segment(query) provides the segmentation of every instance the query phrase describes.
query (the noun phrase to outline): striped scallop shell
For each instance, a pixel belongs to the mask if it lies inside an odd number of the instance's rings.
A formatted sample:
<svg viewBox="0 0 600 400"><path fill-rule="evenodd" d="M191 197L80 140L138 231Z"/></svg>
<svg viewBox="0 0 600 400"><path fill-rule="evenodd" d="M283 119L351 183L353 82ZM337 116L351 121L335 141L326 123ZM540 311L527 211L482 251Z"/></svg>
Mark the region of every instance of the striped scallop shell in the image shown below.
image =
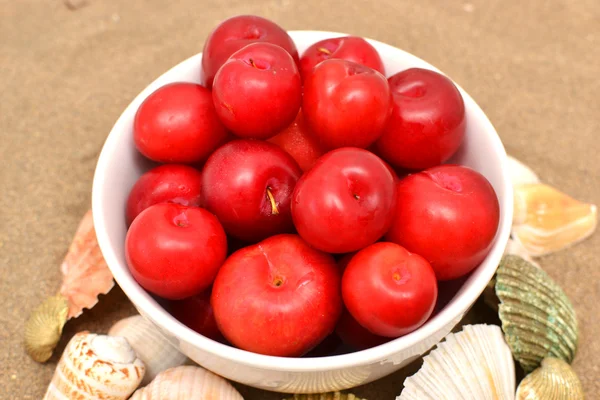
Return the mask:
<svg viewBox="0 0 600 400"><path fill-rule="evenodd" d="M125 337L138 356L144 363L146 367L146 373L141 384L146 384L156 377L158 373L173 367L186 363L187 357L178 351L156 328L153 324L140 315L136 315L119 321L112 326L108 333L109 335Z"/></svg>
<svg viewBox="0 0 600 400"><path fill-rule="evenodd" d="M243 398L232 385L223 378L209 371L197 366L179 366L162 372L147 386L136 391L129 400L189 400L194 399L243 400Z"/></svg>
<svg viewBox="0 0 600 400"><path fill-rule="evenodd" d="M461 332L447 335L444 341L438 344L436 348L423 359L423 364L417 373L407 378L404 383L404 388L397 400L433 400L450 399L473 400L514 400L515 386L515 374L513 358L510 351L498 326L481 324L482 325L465 325Z"/></svg>
<svg viewBox="0 0 600 400"><path fill-rule="evenodd" d="M569 364L560 359L552 358L546 358L542 362L540 367L525 377L518 387L516 396L517 400L584 400L584 395L583 388L581 382Z"/></svg>
<svg viewBox="0 0 600 400"><path fill-rule="evenodd" d="M145 371L144 365L124 338L93 334L86 332L82 332L75 335L68 344L58 364L51 382L43 400L63 400L67 399L90 400L94 399L117 400L126 400L140 384Z"/></svg>
<svg viewBox="0 0 600 400"><path fill-rule="evenodd" d="M504 255L496 274L495 292L500 301L499 314L506 340L515 358L527 373L536 369L545 357L556 357L570 363L576 355L578 340L578 324L573 306L564 292L545 272L521 257L514 255Z"/></svg>
<svg viewBox="0 0 600 400"><path fill-rule="evenodd" d="M37 362L45 362L51 357L54 350L60 339L64 325L67 321L68 307L66 299L60 295L50 297L33 311L25 325L24 338L25 349L30 356Z"/></svg>

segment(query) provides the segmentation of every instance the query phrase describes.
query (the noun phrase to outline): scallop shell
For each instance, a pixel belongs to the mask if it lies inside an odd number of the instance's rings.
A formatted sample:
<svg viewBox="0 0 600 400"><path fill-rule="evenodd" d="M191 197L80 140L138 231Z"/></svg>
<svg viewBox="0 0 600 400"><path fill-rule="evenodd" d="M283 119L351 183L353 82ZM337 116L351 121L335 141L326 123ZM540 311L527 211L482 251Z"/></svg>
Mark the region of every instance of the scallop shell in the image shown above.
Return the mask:
<svg viewBox="0 0 600 400"><path fill-rule="evenodd" d="M61 267L61 271L63 275L63 282L59 292L67 298L69 306L68 318L78 317L82 312L84 308L91 308L98 302L97 295L108 293L114 285L113 277L103 257L98 244L94 228L91 209L85 214L78 227Z"/></svg>
<svg viewBox="0 0 600 400"><path fill-rule="evenodd" d="M514 212L512 234L513 238L521 244L528 254L532 256L540 256L560 250L578 242L588 237L595 231L597 223L597 207L592 204L588 204L578 201L550 186L539 183L519 185L514 188Z"/></svg>
<svg viewBox="0 0 600 400"><path fill-rule="evenodd" d="M146 373L141 384L146 384L156 377L157 374L167 369L181 365L186 362L187 357L181 353L157 330L153 324L140 315L136 315L119 321L112 326L108 333L109 335L125 337L138 356L144 363L146 367Z"/></svg>
<svg viewBox="0 0 600 400"><path fill-rule="evenodd" d="M514 399L515 387L515 375L514 364L510 350L504 339L501 329L497 326L481 324L479 325L465 325L461 332L450 334L428 355L423 360L423 364L419 371L405 380L403 392L395 400L431 400L450 399L473 400L494 400L498 399L509 400Z"/></svg>
<svg viewBox="0 0 600 400"><path fill-rule="evenodd" d="M189 394L194 393L193 399L243 400L243 398L230 383L221 377L200 367L192 366L179 366L160 373L156 377L149 385L136 391L129 400L188 400L192 398Z"/></svg>
<svg viewBox="0 0 600 400"><path fill-rule="evenodd" d="M352 394L343 394L339 392L329 392L331 393L315 394L295 394L290 398L286 400L368 400L366 399L359 398Z"/></svg>
<svg viewBox="0 0 600 400"><path fill-rule="evenodd" d="M128 398L139 385L145 372L144 364L136 355L134 351L125 338L92 334L88 332L82 332L77 334L70 340L58 364L51 382L43 400L58 400L71 399L86 400L99 399L124 400Z"/></svg>
<svg viewBox="0 0 600 400"><path fill-rule="evenodd" d="M517 400L584 400L584 395L583 388L581 382L569 364L560 359L552 358L545 358L542 362L540 367L524 378L518 387L516 396Z"/></svg>
<svg viewBox="0 0 600 400"><path fill-rule="evenodd" d="M540 181L536 173L532 169L515 158L508 155L508 170L513 186L524 184L537 183Z"/></svg>
<svg viewBox="0 0 600 400"><path fill-rule="evenodd" d="M67 320L68 306L66 299L62 296L58 295L50 297L33 311L25 325L24 338L25 349L30 356L37 362L45 362L50 358L61 337L63 327Z"/></svg>
<svg viewBox="0 0 600 400"><path fill-rule="evenodd" d="M575 312L571 303L560 287L541 269L520 257L515 255L504 255L496 274L495 292L500 301L499 314L505 336L515 358L521 365L525 371L529 372L537 368L545 357L556 357L570 363L575 356L578 340L578 327Z"/></svg>

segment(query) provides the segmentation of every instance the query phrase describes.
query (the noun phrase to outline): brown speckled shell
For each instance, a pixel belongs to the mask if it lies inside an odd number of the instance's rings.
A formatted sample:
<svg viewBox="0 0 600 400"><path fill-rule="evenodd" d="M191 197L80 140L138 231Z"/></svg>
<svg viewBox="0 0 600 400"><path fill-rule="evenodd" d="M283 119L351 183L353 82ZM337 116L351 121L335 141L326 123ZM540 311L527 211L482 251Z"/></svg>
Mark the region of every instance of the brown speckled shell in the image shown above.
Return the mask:
<svg viewBox="0 0 600 400"><path fill-rule="evenodd" d="M54 375L43 400L62 400L67 399L90 400L94 399L113 400L126 400L139 385L145 372L144 362L136 358L134 362L125 364L115 363L105 359L101 354L96 354L91 346L91 342L97 335L86 332L80 332L74 336L68 344L58 364Z"/></svg>

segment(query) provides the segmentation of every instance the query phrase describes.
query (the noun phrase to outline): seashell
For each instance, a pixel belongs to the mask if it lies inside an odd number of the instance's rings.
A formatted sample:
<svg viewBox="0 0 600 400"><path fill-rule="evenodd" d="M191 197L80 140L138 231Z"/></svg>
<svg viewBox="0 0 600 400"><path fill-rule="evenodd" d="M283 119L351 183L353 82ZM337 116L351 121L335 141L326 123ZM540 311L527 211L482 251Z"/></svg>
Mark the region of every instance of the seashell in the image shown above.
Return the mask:
<svg viewBox="0 0 600 400"><path fill-rule="evenodd" d="M541 366L525 377L517 389L516 396L517 400L584 400L584 392L581 382L569 364L560 359L552 358L546 358L542 361Z"/></svg>
<svg viewBox="0 0 600 400"><path fill-rule="evenodd" d="M538 263L533 260L525 248L520 242L513 239L509 238L504 254L510 254L519 256L526 260L535 266L541 268Z"/></svg>
<svg viewBox="0 0 600 400"><path fill-rule="evenodd" d="M63 327L67 320L68 306L66 299L62 296L58 295L50 297L33 311L25 325L24 336L24 342L26 351L36 362L45 362L50 358L61 337Z"/></svg>
<svg viewBox="0 0 600 400"><path fill-rule="evenodd" d="M125 337L138 356L144 363L146 367L146 372L142 384L146 384L156 377L157 374L167 369L181 365L186 362L187 357L181 353L157 330L153 324L140 315L130 317L120 320L111 327L108 333L111 336L118 336Z"/></svg>
<svg viewBox="0 0 600 400"><path fill-rule="evenodd" d="M537 183L540 181L536 173L529 167L513 157L508 156L508 170L513 186L525 184Z"/></svg>
<svg viewBox="0 0 600 400"><path fill-rule="evenodd" d="M551 253L567 247L588 237L594 232L597 224L597 207L592 204L582 203L546 184L531 184L519 185L514 188L514 210L512 234L513 238L522 245L526 252L532 256L539 256Z"/></svg>
<svg viewBox="0 0 600 400"><path fill-rule="evenodd" d="M88 332L82 332L75 335L68 344L58 364L51 382L43 400L52 400L77 399L82 400L103 399L122 400L127 399L139 385L145 372L144 364L136 355L134 351L125 338L92 334Z"/></svg>
<svg viewBox="0 0 600 400"><path fill-rule="evenodd" d="M556 357L570 363L575 356L578 340L578 327L575 312L569 299L559 286L541 269L520 257L515 255L504 255L496 274L495 292L500 301L499 314L506 340L515 358L527 373L540 366L541 360L547 357Z"/></svg>
<svg viewBox="0 0 600 400"><path fill-rule="evenodd" d="M114 285L113 277L103 257L98 244L94 228L91 209L85 214L78 227L61 267L61 271L63 275L63 282L59 292L67 299L69 306L68 318L78 317L82 312L84 308L91 308L98 302L97 295L108 293Z"/></svg>
<svg viewBox="0 0 600 400"><path fill-rule="evenodd" d="M209 371L197 366L179 366L159 373L153 381L147 386L136 391L129 400L187 400L192 398L189 394L194 393L193 399L243 400L243 398L232 385L223 378Z"/></svg>
<svg viewBox="0 0 600 400"><path fill-rule="evenodd" d="M438 400L442 399L485 400L499 399L508 400L514 399L515 387L515 375L514 364L510 350L504 339L501 329L497 326L482 324L478 325L465 325L461 332L449 334L433 351L423 359L423 364L419 371L405 380L403 392L395 400Z"/></svg>
<svg viewBox="0 0 600 400"><path fill-rule="evenodd" d="M286 399L289 400L368 400L366 399L359 398L352 394L343 394L339 392L329 392L331 393L315 394L294 394L293 397Z"/></svg>

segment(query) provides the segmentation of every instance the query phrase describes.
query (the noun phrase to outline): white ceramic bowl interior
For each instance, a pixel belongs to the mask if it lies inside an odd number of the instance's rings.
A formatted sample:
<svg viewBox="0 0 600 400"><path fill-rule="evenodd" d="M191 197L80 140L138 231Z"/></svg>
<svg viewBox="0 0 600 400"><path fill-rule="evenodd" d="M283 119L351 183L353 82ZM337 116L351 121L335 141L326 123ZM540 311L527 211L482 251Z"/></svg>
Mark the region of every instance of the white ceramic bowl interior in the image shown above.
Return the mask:
<svg viewBox="0 0 600 400"><path fill-rule="evenodd" d="M188 328L173 317L133 279L126 264L124 246L126 227L124 213L127 196L138 177L152 166L135 151L132 132L133 118L141 102L152 92L164 84L176 81L200 82L201 66L201 54L197 54L169 70L144 89L124 111L112 129L101 152L95 173L92 198L94 221L99 244L103 254L117 282L141 314L154 323L159 329L179 350L204 367L232 380L248 385L268 390L292 393L312 393L346 389L372 381L396 371L424 353L449 333L473 304L493 275L507 243L512 217L512 187L506 171L506 154L502 144L492 125L481 109L465 91L460 89L465 102L467 118L467 130L465 142L451 161L471 167L483 174L492 184L498 196L501 210L501 220L493 247L485 260L453 293L447 305L416 331L380 346L359 352L318 358L286 358L266 356L245 351L221 344L204 337ZM383 43L368 40L381 54L388 76L411 67L437 69L413 55ZM313 31L291 31L291 35L301 54L311 44L322 39L345 35L340 33Z"/></svg>

